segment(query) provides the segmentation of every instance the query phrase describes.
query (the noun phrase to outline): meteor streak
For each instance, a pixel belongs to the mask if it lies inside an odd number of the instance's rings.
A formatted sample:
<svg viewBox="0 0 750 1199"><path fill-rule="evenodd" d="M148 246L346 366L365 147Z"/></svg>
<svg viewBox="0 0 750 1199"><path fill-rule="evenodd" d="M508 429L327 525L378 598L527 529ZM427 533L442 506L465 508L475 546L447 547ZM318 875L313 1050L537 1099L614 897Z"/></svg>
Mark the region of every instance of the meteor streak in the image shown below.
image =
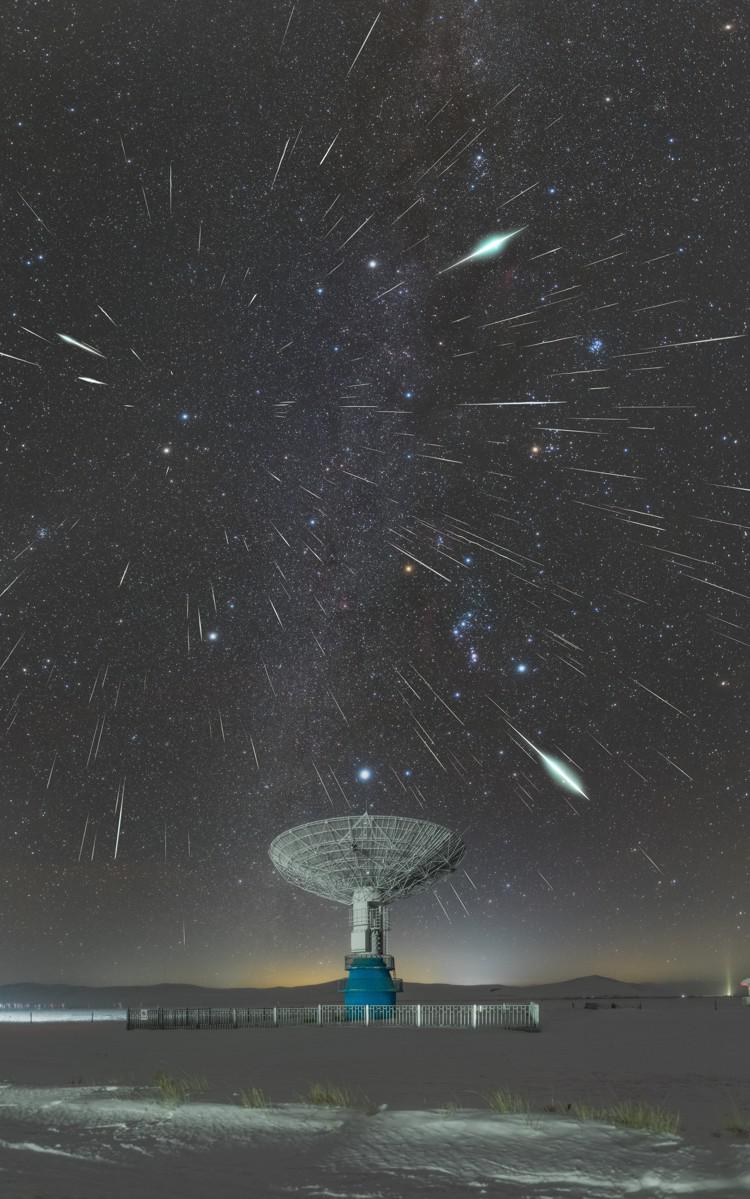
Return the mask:
<svg viewBox="0 0 750 1199"><path fill-rule="evenodd" d="M52 232L32 206L24 197L19 190L17 193L25 206L30 210L36 219L48 233L52 234Z"/></svg>
<svg viewBox="0 0 750 1199"><path fill-rule="evenodd" d="M552 780L565 789L583 797L588 798L581 785L578 776L564 763L559 759L545 753L536 746L508 721L509 726L536 755Z"/></svg>
<svg viewBox="0 0 750 1199"><path fill-rule="evenodd" d="M491 406L496 407L521 406L555 406L566 403L564 401L500 401L496 402L465 402L459 406L476 407L487 407Z"/></svg>
<svg viewBox="0 0 750 1199"><path fill-rule="evenodd" d="M493 235L483 241L468 255L440 271L438 275L454 269L462 264L478 258L493 256L501 252L510 240L520 234L528 226L524 226L506 233L502 233Z"/></svg>
<svg viewBox="0 0 750 1199"><path fill-rule="evenodd" d="M79 348L102 358L106 357L101 351L66 334L58 333L58 337L66 343L77 348Z"/></svg>
<svg viewBox="0 0 750 1199"><path fill-rule="evenodd" d="M24 363L24 364L33 365L41 369L41 365L10 354L4 352L0 352L0 356L6 358Z"/></svg>
<svg viewBox="0 0 750 1199"><path fill-rule="evenodd" d="M350 65L346 74L347 79L351 73L374 29L381 15L380 11L375 18L362 43L356 55Z"/></svg>
<svg viewBox="0 0 750 1199"><path fill-rule="evenodd" d="M330 153L333 147L339 136L341 130L339 130L334 137L324 154L320 161L319 166L323 164Z"/></svg>

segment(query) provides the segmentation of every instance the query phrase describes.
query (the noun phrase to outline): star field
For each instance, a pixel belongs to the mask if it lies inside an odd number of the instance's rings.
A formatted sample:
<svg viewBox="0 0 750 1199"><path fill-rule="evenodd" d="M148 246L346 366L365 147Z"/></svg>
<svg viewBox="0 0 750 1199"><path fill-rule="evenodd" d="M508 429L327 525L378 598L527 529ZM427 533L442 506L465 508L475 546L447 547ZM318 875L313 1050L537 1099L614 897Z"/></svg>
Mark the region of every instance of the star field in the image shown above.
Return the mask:
<svg viewBox="0 0 750 1199"><path fill-rule="evenodd" d="M290 824L364 809L435 819L464 833L468 854L449 884L393 907L393 949L405 978L512 983L594 973L722 984L746 974L747 690L750 642L743 182L748 167L740 80L746 76L746 29L733 7L669 2L633 13L619 6L436 3L199 5L20 5L2 19L6 61L0 105L6 145L2 212L0 681L4 703L1 748L4 981L294 983L340 975L347 934L345 911L295 892L272 873L267 844Z"/></svg>

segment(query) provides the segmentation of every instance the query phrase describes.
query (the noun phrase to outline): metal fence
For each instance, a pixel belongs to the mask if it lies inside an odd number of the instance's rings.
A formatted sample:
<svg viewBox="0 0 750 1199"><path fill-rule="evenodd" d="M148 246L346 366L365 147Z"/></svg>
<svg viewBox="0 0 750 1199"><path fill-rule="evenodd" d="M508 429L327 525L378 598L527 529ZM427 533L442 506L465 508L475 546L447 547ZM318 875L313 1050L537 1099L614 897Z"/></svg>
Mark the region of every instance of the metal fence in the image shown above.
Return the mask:
<svg viewBox="0 0 750 1199"><path fill-rule="evenodd" d="M522 1004L461 1004L333 1005L320 1005L308 1007L218 1008L129 1008L127 1014L127 1030L138 1030L270 1028L308 1024L322 1025L337 1024L385 1025L420 1028L477 1028L486 1027L540 1031L540 1008L538 1003Z"/></svg>

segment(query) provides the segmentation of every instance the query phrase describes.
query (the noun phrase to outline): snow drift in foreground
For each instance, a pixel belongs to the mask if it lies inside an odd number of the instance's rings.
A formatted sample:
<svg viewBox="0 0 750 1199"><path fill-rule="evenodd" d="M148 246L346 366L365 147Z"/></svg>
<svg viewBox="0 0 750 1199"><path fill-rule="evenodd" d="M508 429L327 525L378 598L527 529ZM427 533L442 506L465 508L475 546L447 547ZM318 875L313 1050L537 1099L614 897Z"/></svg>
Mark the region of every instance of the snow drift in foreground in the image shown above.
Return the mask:
<svg viewBox="0 0 750 1199"><path fill-rule="evenodd" d="M378 1111L372 1115L345 1109L319 1108L300 1104L258 1109L211 1103L189 1103L170 1108L144 1092L114 1087L23 1088L7 1085L0 1088L0 1191L5 1199L101 1199L131 1199L198 1199L213 1194L225 1199L259 1199L297 1195L310 1199L402 1199L406 1196L458 1199L481 1195L536 1199L617 1199L621 1196L662 1197L682 1195L734 1199L750 1190L750 1155L746 1146L738 1146L731 1169L720 1172L706 1149L688 1146L675 1137L649 1135L552 1116L498 1116L476 1111Z"/></svg>

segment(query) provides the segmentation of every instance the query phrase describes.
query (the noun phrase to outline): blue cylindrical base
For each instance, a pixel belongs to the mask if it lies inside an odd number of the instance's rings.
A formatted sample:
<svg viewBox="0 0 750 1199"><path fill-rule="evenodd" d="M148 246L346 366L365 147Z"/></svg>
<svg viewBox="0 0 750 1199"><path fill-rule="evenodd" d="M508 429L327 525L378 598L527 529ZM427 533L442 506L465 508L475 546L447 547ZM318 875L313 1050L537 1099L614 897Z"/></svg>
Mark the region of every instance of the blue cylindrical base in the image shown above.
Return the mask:
<svg viewBox="0 0 750 1199"><path fill-rule="evenodd" d="M396 1005L396 988L389 970L382 957L355 957L351 963L344 993L344 1006L365 1005Z"/></svg>

